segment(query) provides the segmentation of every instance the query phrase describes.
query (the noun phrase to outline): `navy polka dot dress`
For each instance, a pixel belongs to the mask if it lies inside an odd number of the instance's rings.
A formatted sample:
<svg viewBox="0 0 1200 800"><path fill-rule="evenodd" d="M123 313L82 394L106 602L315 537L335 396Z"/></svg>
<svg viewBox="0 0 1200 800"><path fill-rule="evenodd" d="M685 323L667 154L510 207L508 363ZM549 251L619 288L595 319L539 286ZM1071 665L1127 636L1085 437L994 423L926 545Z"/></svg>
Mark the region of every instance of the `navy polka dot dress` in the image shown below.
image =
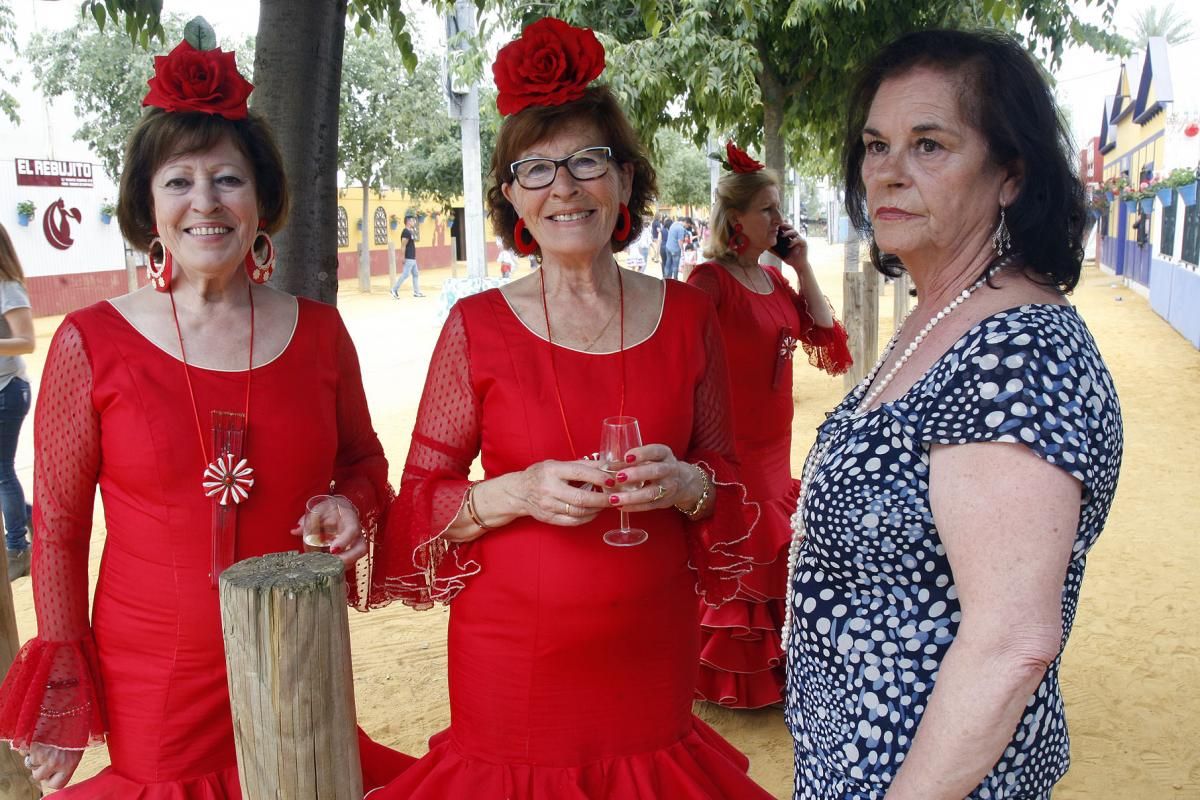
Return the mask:
<svg viewBox="0 0 1200 800"><path fill-rule="evenodd" d="M862 391L854 390L818 430L818 442L832 441L800 503L806 531L794 577L793 623L787 646L786 718L796 746L795 797L814 800L880 800L909 750L946 650L953 641L961 617L952 572L929 508L929 446L975 442L1017 442L1081 480L1084 490L1079 526L1063 590L1063 644L1071 630L1087 554L1102 529L1113 499L1122 453L1122 423L1111 377L1085 324L1071 306L1026 305L989 316L958 340L902 398L855 417ZM970 798L1045 798L1069 765L1069 745L1055 659L1029 703L1008 748Z"/></svg>

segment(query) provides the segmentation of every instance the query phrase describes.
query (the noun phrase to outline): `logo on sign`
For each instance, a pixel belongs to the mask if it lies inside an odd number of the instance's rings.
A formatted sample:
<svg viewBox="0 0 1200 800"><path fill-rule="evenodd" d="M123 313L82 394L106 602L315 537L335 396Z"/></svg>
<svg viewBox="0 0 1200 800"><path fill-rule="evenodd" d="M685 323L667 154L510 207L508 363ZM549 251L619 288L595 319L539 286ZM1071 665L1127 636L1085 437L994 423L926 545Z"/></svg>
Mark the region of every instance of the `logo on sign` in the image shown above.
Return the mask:
<svg viewBox="0 0 1200 800"><path fill-rule="evenodd" d="M71 233L70 219L74 219L77 223L82 221L82 214L78 208L66 208L64 200L60 197L56 202L50 205L43 216L43 234L50 245L59 250L68 250L74 243Z"/></svg>

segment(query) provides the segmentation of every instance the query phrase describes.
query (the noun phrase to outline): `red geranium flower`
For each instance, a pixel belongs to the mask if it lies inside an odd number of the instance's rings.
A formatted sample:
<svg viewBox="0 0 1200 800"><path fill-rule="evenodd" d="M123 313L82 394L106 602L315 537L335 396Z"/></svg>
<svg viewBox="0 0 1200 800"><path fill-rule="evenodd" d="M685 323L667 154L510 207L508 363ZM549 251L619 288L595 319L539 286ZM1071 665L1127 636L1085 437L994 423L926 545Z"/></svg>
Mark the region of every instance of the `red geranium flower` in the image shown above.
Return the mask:
<svg viewBox="0 0 1200 800"><path fill-rule="evenodd" d="M731 171L738 173L749 173L762 170L765 166L751 157L731 140L726 145L727 162Z"/></svg>
<svg viewBox="0 0 1200 800"><path fill-rule="evenodd" d="M218 115L231 120L244 119L247 115L247 99L254 87L237 70L234 53L215 49L203 51L197 50L187 41L183 41L166 56L155 56L155 76L147 82L150 88L141 105L157 107L169 112L192 111Z"/></svg>
<svg viewBox="0 0 1200 800"><path fill-rule="evenodd" d="M501 114L507 116L530 106L551 106L563 104L581 98L588 84L601 74L605 66L605 51L591 30L572 26L556 18L546 17L526 27L521 36L501 49L493 66L493 73L498 90L497 105Z"/></svg>

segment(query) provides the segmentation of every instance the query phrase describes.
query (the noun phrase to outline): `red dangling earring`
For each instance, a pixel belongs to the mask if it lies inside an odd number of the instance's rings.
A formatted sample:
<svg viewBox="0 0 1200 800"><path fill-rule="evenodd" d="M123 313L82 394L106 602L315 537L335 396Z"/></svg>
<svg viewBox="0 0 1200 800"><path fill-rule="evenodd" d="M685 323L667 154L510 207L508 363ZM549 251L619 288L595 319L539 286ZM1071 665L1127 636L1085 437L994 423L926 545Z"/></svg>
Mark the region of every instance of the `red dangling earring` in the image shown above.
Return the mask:
<svg viewBox="0 0 1200 800"><path fill-rule="evenodd" d="M264 229L264 224L260 222L259 228L251 247L244 260L245 267L249 277L254 283L263 284L270 278L274 270L276 253L271 239ZM257 249L260 239L265 241L263 258L259 260L257 253Z"/></svg>
<svg viewBox="0 0 1200 800"><path fill-rule="evenodd" d="M525 256L533 255L538 250L538 244L532 234L527 231L525 221L519 217L513 230L514 246L518 253Z"/></svg>
<svg viewBox="0 0 1200 800"><path fill-rule="evenodd" d="M616 242L625 242L628 238L630 234L632 225L631 220L630 213L627 206L622 202L619 207L619 215L617 224L614 229L612 237Z"/></svg>
<svg viewBox="0 0 1200 800"><path fill-rule="evenodd" d="M147 252L148 263L147 268L147 279L154 287L157 292L169 292L172 277L173 261L170 251L166 249L160 238L156 235L150 243ZM156 247L162 251L162 260L156 263L154 253Z"/></svg>
<svg viewBox="0 0 1200 800"><path fill-rule="evenodd" d="M746 251L750 244L748 237L743 232L743 226L739 223L733 226L733 233L729 238L729 248L740 255Z"/></svg>

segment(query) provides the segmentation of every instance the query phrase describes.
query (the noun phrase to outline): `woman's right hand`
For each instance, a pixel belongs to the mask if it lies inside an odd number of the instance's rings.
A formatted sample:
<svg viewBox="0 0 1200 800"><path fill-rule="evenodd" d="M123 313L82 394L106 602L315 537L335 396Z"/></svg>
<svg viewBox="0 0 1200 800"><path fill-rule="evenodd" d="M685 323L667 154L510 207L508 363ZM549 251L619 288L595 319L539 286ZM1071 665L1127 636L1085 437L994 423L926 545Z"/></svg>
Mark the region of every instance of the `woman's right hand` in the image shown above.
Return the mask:
<svg viewBox="0 0 1200 800"><path fill-rule="evenodd" d="M35 742L31 744L25 763L31 770L33 779L39 782L43 790L47 789L56 790L64 788L78 767L83 754L83 750L69 750Z"/></svg>
<svg viewBox="0 0 1200 800"><path fill-rule="evenodd" d="M522 504L525 514L545 523L563 526L578 526L590 522L604 509L610 506L604 489L615 485L614 479L600 469L597 462L589 460L565 461L548 460L533 464L520 473L520 479L516 484L517 500Z"/></svg>

